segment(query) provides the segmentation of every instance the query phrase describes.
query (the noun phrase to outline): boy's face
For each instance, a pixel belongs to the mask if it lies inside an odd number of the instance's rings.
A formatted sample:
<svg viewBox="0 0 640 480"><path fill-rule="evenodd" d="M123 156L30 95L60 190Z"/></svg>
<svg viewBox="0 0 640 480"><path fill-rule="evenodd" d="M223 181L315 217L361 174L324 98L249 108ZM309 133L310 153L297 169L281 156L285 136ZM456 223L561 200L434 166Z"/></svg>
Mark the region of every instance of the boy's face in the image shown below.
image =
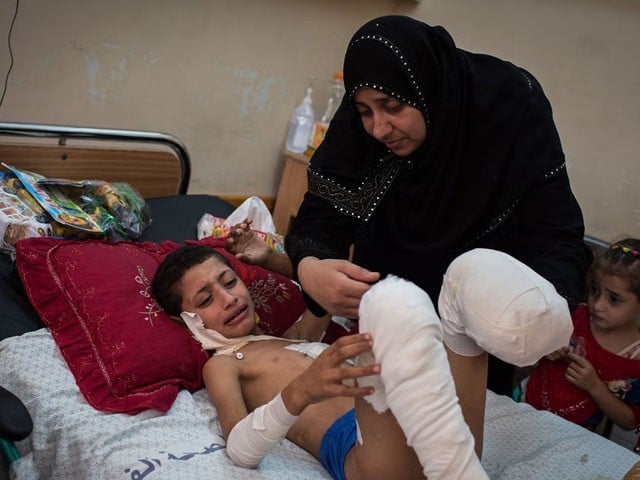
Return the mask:
<svg viewBox="0 0 640 480"><path fill-rule="evenodd" d="M186 271L178 287L182 292L182 310L198 314L206 328L216 331L228 338L233 338L251 334L255 326L255 315L253 302L245 285L232 269L214 257Z"/></svg>

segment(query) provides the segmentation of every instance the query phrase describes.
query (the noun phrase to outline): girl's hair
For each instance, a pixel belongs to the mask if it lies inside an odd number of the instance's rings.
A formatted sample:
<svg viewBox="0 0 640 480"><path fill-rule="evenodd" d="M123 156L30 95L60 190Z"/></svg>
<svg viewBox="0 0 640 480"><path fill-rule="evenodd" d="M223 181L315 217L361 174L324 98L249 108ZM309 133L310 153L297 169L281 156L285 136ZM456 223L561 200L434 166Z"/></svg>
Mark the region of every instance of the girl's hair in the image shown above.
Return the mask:
<svg viewBox="0 0 640 480"><path fill-rule="evenodd" d="M629 282L629 288L640 300L640 240L632 238L627 238L614 243L603 253L597 256L594 261L589 270L588 281L589 287L592 283L594 274L599 273L621 277Z"/></svg>
<svg viewBox="0 0 640 480"><path fill-rule="evenodd" d="M202 263L212 257L217 259L225 265L230 266L228 259L211 247L202 245L185 245L173 251L166 256L160 264L153 278L151 286L152 292L156 300L163 309L171 316L179 316L182 311L182 293L178 286L186 271Z"/></svg>

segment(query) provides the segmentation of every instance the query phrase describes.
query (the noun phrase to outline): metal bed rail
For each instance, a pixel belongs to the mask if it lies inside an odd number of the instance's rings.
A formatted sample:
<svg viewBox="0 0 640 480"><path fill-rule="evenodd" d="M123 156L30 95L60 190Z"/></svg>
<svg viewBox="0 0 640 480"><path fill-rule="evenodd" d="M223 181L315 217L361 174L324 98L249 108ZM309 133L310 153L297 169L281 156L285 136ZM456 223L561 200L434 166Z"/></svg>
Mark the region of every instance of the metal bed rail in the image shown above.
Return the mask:
<svg viewBox="0 0 640 480"><path fill-rule="evenodd" d="M171 148L176 155L180 163L180 176L178 190L179 195L186 194L190 182L191 168L190 157L185 145L177 138L169 134L158 132L117 129L82 127L42 124L0 122L0 136L5 135L36 138L56 138L60 146L65 145L68 139L73 139L107 141L114 141L161 144Z"/></svg>

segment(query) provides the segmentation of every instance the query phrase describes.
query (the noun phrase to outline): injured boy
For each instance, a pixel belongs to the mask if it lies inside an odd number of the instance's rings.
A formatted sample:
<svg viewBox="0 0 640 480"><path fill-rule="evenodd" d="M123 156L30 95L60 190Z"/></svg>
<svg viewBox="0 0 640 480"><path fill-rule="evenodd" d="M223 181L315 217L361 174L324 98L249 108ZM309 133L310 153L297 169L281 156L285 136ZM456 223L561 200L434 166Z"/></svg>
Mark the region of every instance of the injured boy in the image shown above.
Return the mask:
<svg viewBox="0 0 640 480"><path fill-rule="evenodd" d="M567 302L557 294L552 285L523 264L501 252L476 248L453 261L446 273L438 305L441 319L426 293L408 281L391 276L374 284L363 297L359 309L359 334L342 337L329 346L315 342L296 341L263 335L257 326L253 303L244 284L220 254L205 245L186 245L166 256L153 279L153 294L169 315L182 320L197 340L214 353L203 369L204 384L216 409L229 457L240 467L255 468L274 445L285 437L317 457L334 479L476 479L488 478L480 463L486 388L487 351L515 365L529 365L568 342L572 329Z"/></svg>

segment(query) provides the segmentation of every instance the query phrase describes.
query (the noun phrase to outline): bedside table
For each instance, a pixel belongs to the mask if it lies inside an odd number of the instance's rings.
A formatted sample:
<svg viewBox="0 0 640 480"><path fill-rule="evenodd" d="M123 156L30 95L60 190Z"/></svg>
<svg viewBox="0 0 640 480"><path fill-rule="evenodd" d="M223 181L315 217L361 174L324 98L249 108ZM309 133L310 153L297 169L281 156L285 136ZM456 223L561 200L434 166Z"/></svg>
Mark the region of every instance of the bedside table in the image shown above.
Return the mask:
<svg viewBox="0 0 640 480"><path fill-rule="evenodd" d="M304 155L291 152L285 150L285 163L276 198L273 215L276 232L285 236L290 232L291 225L297 214L298 209L308 188L307 179L307 169L309 158Z"/></svg>

